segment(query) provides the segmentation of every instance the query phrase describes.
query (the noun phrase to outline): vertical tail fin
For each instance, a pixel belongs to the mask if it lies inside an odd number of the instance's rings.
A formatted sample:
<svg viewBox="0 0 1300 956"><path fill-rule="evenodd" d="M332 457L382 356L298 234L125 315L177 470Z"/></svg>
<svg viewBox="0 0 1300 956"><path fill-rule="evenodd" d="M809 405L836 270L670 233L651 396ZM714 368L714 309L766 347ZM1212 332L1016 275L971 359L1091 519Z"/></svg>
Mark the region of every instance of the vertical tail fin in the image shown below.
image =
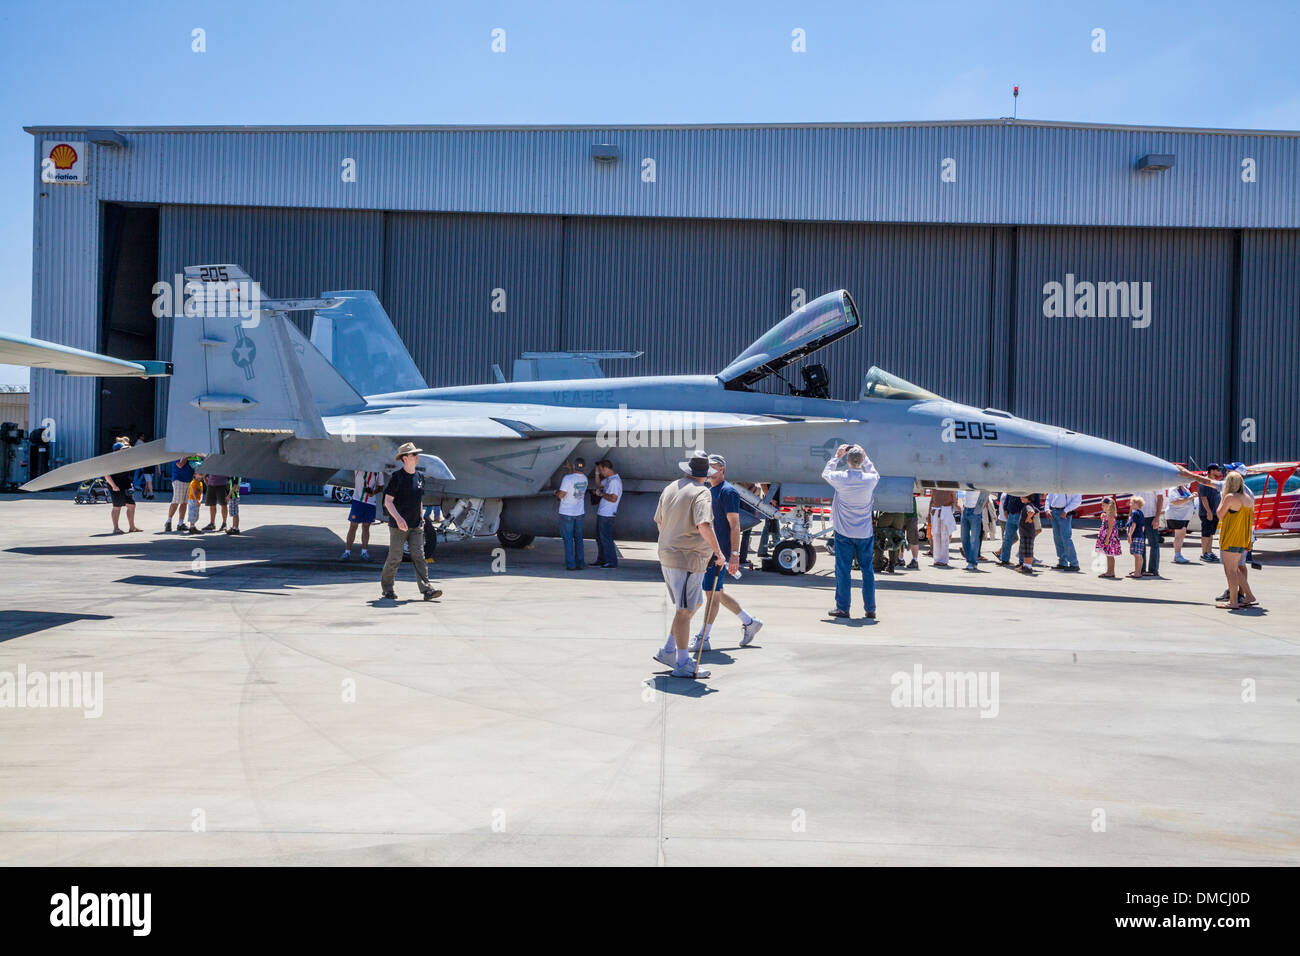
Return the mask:
<svg viewBox="0 0 1300 956"><path fill-rule="evenodd" d="M288 320L288 312L330 308L332 300L273 300L264 296L258 284L237 264L187 266L184 314L174 317L173 372L168 411L168 445L209 454L220 451L222 429L278 433L303 438L328 438L321 416L363 406L365 401Z"/></svg>
<svg viewBox="0 0 1300 956"><path fill-rule="evenodd" d="M374 292L366 290L324 292L325 297L343 300L340 305L316 313L311 332L311 342L361 395L367 395L424 389L428 386Z"/></svg>

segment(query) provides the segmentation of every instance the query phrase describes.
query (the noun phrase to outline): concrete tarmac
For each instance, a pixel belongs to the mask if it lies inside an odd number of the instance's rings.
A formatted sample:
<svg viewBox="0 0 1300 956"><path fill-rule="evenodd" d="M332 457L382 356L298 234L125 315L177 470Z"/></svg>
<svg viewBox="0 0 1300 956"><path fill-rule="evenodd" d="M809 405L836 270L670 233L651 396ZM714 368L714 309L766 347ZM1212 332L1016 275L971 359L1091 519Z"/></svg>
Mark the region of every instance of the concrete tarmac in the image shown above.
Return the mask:
<svg viewBox="0 0 1300 956"><path fill-rule="evenodd" d="M136 516L147 533L110 536L108 505L78 506L66 492L0 499L0 864L555 864L1250 865L1300 862L1300 540L1282 537L1261 544L1263 570L1250 576L1263 609L1231 613L1212 606L1225 581L1220 565L1176 566L1165 548L1161 580L1099 580L1091 570L1093 531L1074 531L1084 573L1023 576L985 563L977 574L930 567L879 578L878 618L834 620L832 560L824 552L801 578L753 571L726 587L765 625L751 648L739 649L737 619L721 610L705 682L673 680L652 660L672 613L651 544L625 543L620 569L565 572L558 538L495 554L496 539L441 547L430 571L445 597L420 602L409 564L398 573L399 603L377 602L387 531L376 525L371 564L338 562L347 507L307 498L250 495L243 500L244 535L160 535L166 504L142 502ZM67 706L20 706L53 673L88 675L53 680ZM1054 564L1050 531L1038 538L1038 557ZM100 674L102 695L72 701L72 690L93 691Z"/></svg>

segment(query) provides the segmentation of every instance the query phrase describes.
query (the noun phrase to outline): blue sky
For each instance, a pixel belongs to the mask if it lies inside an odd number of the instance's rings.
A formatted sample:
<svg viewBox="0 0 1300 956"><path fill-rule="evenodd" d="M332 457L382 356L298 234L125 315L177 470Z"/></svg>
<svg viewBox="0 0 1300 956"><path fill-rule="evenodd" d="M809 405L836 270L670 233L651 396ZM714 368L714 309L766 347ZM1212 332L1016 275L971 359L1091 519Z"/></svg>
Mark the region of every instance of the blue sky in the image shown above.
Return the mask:
<svg viewBox="0 0 1300 956"><path fill-rule="evenodd" d="M435 2L231 0L216 2L0 1L0 330L29 334L34 152L23 125L600 123L827 122L990 118L1011 114L1011 85L1021 84L1020 117L1078 122L1274 129L1300 129L1300 3L1144 3L1027 3L701 2ZM0 383L26 382L26 371L0 365ZM506 30L506 54L490 52L492 29ZM207 53L191 52L191 30L206 30ZM806 54L790 50L795 27L806 31ZM1094 28L1105 29L1106 52L1092 52Z"/></svg>

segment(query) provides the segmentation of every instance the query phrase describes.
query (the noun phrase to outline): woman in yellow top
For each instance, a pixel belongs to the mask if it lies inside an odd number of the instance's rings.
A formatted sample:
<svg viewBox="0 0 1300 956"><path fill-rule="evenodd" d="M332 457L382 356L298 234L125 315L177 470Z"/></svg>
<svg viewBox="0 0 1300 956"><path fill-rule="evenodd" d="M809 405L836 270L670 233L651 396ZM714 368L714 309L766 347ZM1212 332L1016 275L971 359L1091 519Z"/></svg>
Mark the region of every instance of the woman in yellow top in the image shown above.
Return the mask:
<svg viewBox="0 0 1300 956"><path fill-rule="evenodd" d="M1224 480L1223 495L1217 513L1220 520L1219 531L1222 562L1228 585L1228 601L1215 604L1218 608L1238 609L1258 603L1249 587L1243 562L1251 543L1254 516L1253 499L1245 489L1242 475L1234 470Z"/></svg>

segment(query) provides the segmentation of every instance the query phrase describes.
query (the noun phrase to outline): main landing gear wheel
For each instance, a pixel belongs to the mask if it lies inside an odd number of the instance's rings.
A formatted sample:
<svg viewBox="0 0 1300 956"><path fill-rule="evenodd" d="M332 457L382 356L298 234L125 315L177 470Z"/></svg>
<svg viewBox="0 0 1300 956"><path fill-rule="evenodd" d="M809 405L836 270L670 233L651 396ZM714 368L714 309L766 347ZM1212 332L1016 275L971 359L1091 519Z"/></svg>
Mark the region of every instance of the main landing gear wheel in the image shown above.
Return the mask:
<svg viewBox="0 0 1300 956"><path fill-rule="evenodd" d="M790 575L804 574L814 566L817 554L811 545L792 540L788 540L779 543L773 551L773 560L779 573Z"/></svg>
<svg viewBox="0 0 1300 956"><path fill-rule="evenodd" d="M501 544L506 548L519 549L528 547L534 540L534 536L501 530L498 530L497 536Z"/></svg>

